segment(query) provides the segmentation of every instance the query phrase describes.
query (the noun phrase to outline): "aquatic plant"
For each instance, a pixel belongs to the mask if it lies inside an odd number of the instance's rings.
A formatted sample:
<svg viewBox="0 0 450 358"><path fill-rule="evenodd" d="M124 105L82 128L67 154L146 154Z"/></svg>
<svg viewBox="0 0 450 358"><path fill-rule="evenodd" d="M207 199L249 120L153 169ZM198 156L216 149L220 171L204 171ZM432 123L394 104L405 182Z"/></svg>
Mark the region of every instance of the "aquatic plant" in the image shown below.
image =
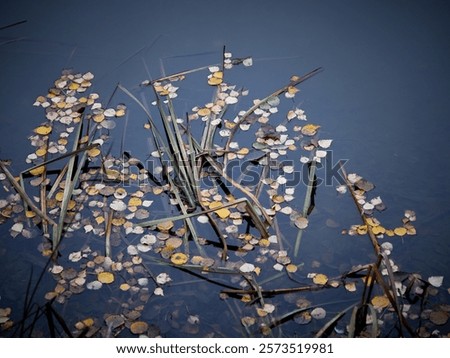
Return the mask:
<svg viewBox="0 0 450 358"><path fill-rule="evenodd" d="M276 307L269 298L296 293L338 289L354 292L362 285L361 299L355 298L316 331L314 335L380 336L386 311L395 313L393 326L400 336L426 335L407 318L405 306L420 302L422 311L430 291L443 285L439 276L423 280L419 275L399 273L391 255L392 243L379 241L384 237L414 235L415 212L408 210L398 228L386 229L376 217L376 212L386 209L380 197L367 198L374 185L361 177L341 170L345 182L336 189L341 193L350 192L363 223L351 227L346 233L369 236L376 258L330 278L322 272L305 272L300 248L302 236L310 225L309 218L315 207L314 196L317 189L316 165L326 158L333 139L319 139L320 125L308 122L305 112L295 103L299 85L320 72L320 67L300 76L292 76L286 85L263 98L253 100L246 110L235 110L248 91L226 82L232 68L252 66L252 57L236 58L224 49L221 63L144 81L133 91L119 84L105 107L98 94L90 91L94 74L64 71L45 95L37 97L34 105L44 110L45 120L36 127L29 139L35 149L25 159L31 166L15 177L4 160L0 163L4 188L12 194L0 201L2 222L15 221L10 230L12 236L41 236L40 251L48 260L42 275L51 274L57 282L53 290L46 293L47 304L43 307L33 305L36 286L27 295L23 317L15 326L19 335L32 334L35 320L45 315L52 336L56 335L55 318L62 328L62 335L85 336L117 336L127 327L132 334L158 335L157 329L141 319L145 305L157 296L164 296L176 282L172 273L180 270L222 288L216 293L226 300L239 299L242 304L254 307L253 314L239 312L239 306L228 306L241 327L241 336L281 335L283 323L294 320L298 325L321 320L328 316L324 307L336 302L318 305L304 298L289 308ZM100 291L105 287L122 299L119 312L105 312L105 317L81 317L71 331L53 303L66 304L71 296L88 291ZM178 84L193 74L200 74L213 92L212 100L181 114L177 108ZM124 146L124 139L119 146L110 139L118 126L125 132L128 126L142 126L151 149L149 159L144 153L133 157ZM297 230L297 237L285 237L278 221L287 219ZM262 285L273 284L282 276L290 277L293 286L265 289ZM185 332L195 334L201 317L189 314ZM443 324L444 309L436 309L430 319L435 325ZM13 327L10 311L1 311L5 330ZM302 169L306 176L302 182L294 182L290 176ZM164 211L152 210L158 200L169 204ZM129 108L134 105L139 111L133 111L132 125L128 122ZM236 161L244 162L238 173L231 171ZM254 133L253 144L240 145L248 142L248 133ZM346 329L337 329L337 324L345 319ZM290 155L297 157L295 162L283 160ZM245 180L251 166L253 180ZM87 237L81 243L75 242L78 236Z"/></svg>

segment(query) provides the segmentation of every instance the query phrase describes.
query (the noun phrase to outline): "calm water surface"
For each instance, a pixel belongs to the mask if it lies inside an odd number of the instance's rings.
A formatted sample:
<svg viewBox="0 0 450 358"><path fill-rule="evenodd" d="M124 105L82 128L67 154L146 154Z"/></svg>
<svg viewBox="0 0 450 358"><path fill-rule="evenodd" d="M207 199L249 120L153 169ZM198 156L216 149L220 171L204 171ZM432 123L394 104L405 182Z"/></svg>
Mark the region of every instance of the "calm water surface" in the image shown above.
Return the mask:
<svg viewBox="0 0 450 358"><path fill-rule="evenodd" d="M0 158L12 160L11 171L17 173L26 168L25 158L32 150L27 139L34 127L43 121L42 111L31 106L35 98L47 90L63 69L72 68L77 72L92 71L96 76L93 89L107 101L118 82L134 89L144 79L219 62L223 44L237 57L253 55L254 67L230 72L231 82L250 88L250 94L243 102L263 97L286 83L292 74L303 74L321 65L324 71L302 85L296 100L311 122L321 124L321 138L333 138L333 166L339 159L347 159L347 171L360 174L377 185L373 195L380 195L389 208L378 217L388 227L399 225L405 208L417 212L416 236L389 240L394 244L393 258L403 271L420 273L424 278L443 274L444 282L438 294L439 301L449 304L450 250L449 241L450 223L449 148L448 143L450 103L449 34L450 5L445 1L383 1L375 3L353 1L312 3L304 1L286 1L276 6L270 1L233 1L218 13L210 1L138 1L129 6L120 1L63 3L54 1L1 1L0 27L26 20L23 24L0 30ZM221 284L229 284L231 279L215 274L210 275L212 283L178 270L170 270L173 282L165 297L152 297L140 318L152 323L163 336L247 336L239 318L254 315L254 306L242 304L236 300L219 298ZM350 198L337 196L334 185L317 189L316 206L302 241L300 261L305 264L299 278L301 284L308 284L307 273L319 271L334 278L355 265L373 262L373 251L367 238L341 235L341 230L358 223L358 214ZM36 248L41 239L11 238L9 232L12 222L0 225L0 307L12 307L18 321L30 277L35 282L45 263ZM56 306L71 326L80 319L93 315L101 321L104 311L98 307L98 299L104 300L108 313L121 313L125 294L104 289L72 296L68 304ZM341 291L325 290L307 295L309 301L324 306L329 318L358 300L360 296ZM211 100L210 88L192 81L180 91L178 103L181 113ZM146 158L149 148L139 126L128 125L125 137L125 147L139 157ZM314 321L307 326L288 321L275 335L308 336L322 327L321 322ZM290 312L302 294L273 297L270 301L281 315ZM55 287L54 280L46 275L35 296L36 303L45 304L44 294ZM296 285L284 276L263 285L266 290ZM287 220L280 222L288 244L292 246L296 231ZM90 241L86 237L76 242L73 237L64 242L64 249L70 252ZM186 325L189 316L198 316L201 324ZM45 322L41 322L36 334L48 335ZM152 273L162 272L162 268L148 260ZM130 113L130 120L144 117L137 109ZM123 133L117 130L114 143L120 142ZM297 207L302 207L303 196L299 195ZM324 169L320 169L317 176L325 177Z"/></svg>

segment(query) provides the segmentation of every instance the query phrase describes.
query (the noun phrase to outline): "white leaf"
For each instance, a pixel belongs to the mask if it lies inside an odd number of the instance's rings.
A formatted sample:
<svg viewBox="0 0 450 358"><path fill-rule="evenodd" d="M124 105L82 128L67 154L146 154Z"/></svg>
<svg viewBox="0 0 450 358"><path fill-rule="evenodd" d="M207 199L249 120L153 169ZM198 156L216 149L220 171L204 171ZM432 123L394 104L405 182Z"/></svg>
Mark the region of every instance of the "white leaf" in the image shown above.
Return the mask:
<svg viewBox="0 0 450 358"><path fill-rule="evenodd" d="M332 140L330 139L321 139L323 140L319 140L318 143L321 148L325 149L329 148L332 142Z"/></svg>
<svg viewBox="0 0 450 358"><path fill-rule="evenodd" d="M119 200L115 200L110 204L110 208L116 211L123 211L127 209L127 206L123 201Z"/></svg>
<svg viewBox="0 0 450 358"><path fill-rule="evenodd" d="M275 310L275 306L272 304L266 304L268 303L264 304L263 309L266 312L270 314L271 313Z"/></svg>
<svg viewBox="0 0 450 358"><path fill-rule="evenodd" d="M243 65L247 67L250 66L252 66L253 62L252 58L250 57L247 58L243 60Z"/></svg>
<svg viewBox="0 0 450 358"><path fill-rule="evenodd" d="M160 296L164 296L164 293L162 288L158 287L156 289L155 287L154 293L155 295Z"/></svg>
<svg viewBox="0 0 450 358"><path fill-rule="evenodd" d="M432 276L428 278L428 282L433 286L437 288L441 286L443 282L443 276Z"/></svg>
<svg viewBox="0 0 450 358"><path fill-rule="evenodd" d="M147 286L148 284L148 278L144 277L140 278L137 281L140 286Z"/></svg>
<svg viewBox="0 0 450 358"><path fill-rule="evenodd" d="M230 96L226 98L225 101L226 104L234 104L238 102L238 99L239 98Z"/></svg>
<svg viewBox="0 0 450 358"><path fill-rule="evenodd" d="M317 150L316 153L316 157L321 158L325 158L327 154L327 151L321 150Z"/></svg>
<svg viewBox="0 0 450 358"><path fill-rule="evenodd" d="M127 253L130 255L136 255L138 254L138 250L137 250L136 246L132 245L129 245L127 248Z"/></svg>
<svg viewBox="0 0 450 358"><path fill-rule="evenodd" d="M208 216L204 215L200 215L199 217L198 215L197 221L203 224L208 223L209 219Z"/></svg>
<svg viewBox="0 0 450 358"><path fill-rule="evenodd" d="M142 206L147 207L151 206L153 202L152 200L145 200L142 202Z"/></svg>
<svg viewBox="0 0 450 358"><path fill-rule="evenodd" d="M59 265L54 265L50 271L50 272L54 274L58 274L62 272L63 271L63 267Z"/></svg>
<svg viewBox="0 0 450 358"><path fill-rule="evenodd" d="M277 263L272 267L277 271L282 271L284 267L282 264L278 263Z"/></svg>
<svg viewBox="0 0 450 358"><path fill-rule="evenodd" d="M172 280L168 274L166 273L160 273L156 278L157 283L160 284L165 284L171 281Z"/></svg>
<svg viewBox="0 0 450 358"><path fill-rule="evenodd" d="M300 159L300 162L304 164L308 163L310 160L308 157L304 156L303 155Z"/></svg>
<svg viewBox="0 0 450 358"><path fill-rule="evenodd" d="M336 187L336 191L341 194L345 194L347 191L347 186L345 185L341 185Z"/></svg>
<svg viewBox="0 0 450 358"><path fill-rule="evenodd" d="M323 308L319 307L317 307L311 311L311 316L316 319L321 319L325 318L326 314L326 312Z"/></svg>
<svg viewBox="0 0 450 358"><path fill-rule="evenodd" d="M18 233L22 232L24 226L23 223L19 223L21 222L17 223L16 223L11 227L11 231L13 231Z"/></svg>
<svg viewBox="0 0 450 358"><path fill-rule="evenodd" d="M102 283L99 281L95 280L95 281L90 282L86 284L87 289L92 290L98 290L102 287Z"/></svg>
<svg viewBox="0 0 450 358"><path fill-rule="evenodd" d="M255 268L256 267L252 264L250 263L246 263L242 265L239 269L241 272L246 273L253 272Z"/></svg>
<svg viewBox="0 0 450 358"><path fill-rule="evenodd" d="M76 251L78 252L73 252L69 254L69 260L73 262L77 262L81 260L82 256L82 255L81 251Z"/></svg>

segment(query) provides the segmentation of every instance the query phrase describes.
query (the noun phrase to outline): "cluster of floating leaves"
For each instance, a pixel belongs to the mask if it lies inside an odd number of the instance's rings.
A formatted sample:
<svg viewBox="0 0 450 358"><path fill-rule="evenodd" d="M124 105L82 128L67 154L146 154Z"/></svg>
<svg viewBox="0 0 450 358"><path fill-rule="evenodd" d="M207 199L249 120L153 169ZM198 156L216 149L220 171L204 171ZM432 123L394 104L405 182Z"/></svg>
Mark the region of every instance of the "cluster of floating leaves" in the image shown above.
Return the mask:
<svg viewBox="0 0 450 358"><path fill-rule="evenodd" d="M264 235L246 228L250 215L248 205L229 193L221 191L219 186L199 189L201 207L213 215L199 214L196 218L197 224L208 224L213 220L219 224L225 238L237 239L240 244L234 258L230 257L224 267L219 258L193 253L187 240L188 228L185 223L169 218L147 228L138 224L152 218L151 208L156 196L166 193L176 211L180 203L174 198L172 185L163 179L174 170L170 165L156 167L151 174L140 165L140 158L116 158L102 150L117 119L125 115L126 105L119 104L114 108L103 108L97 93L83 94L91 88L92 73L74 74L66 72L59 78L45 96L39 96L34 105L44 108L46 120L35 128L30 140L35 149L25 160L34 166L26 172L32 176L28 183L33 187L50 187L45 197L35 195L35 203L45 202L44 210L51 217L57 218L64 198L64 168L55 179L47 174L48 160L68 153L74 140L79 142L77 148L85 149L90 165L79 177L79 183L68 203L64 229L69 237L79 230L89 237L98 237L107 242L106 249L91 248L94 244L69 253L63 252L62 263L54 263L49 269L56 282L55 288L45 294L46 299L64 304L73 294L97 291L106 286L115 292L129 293L130 297L121 303L121 313L107 314L102 319L87 317L75 323L75 329L87 335L117 336L125 327L134 335L156 336L158 329L141 320L145 305L152 296L163 296L172 279L168 273L163 271L153 274L146 265L146 260L158 258L174 266L194 267L205 272L223 271L234 274L231 281L246 290L258 285L254 279L262 274L263 267L272 267L275 272L284 272L291 276L301 271L301 267L281 245L282 235L279 231ZM289 175L299 169L283 160L292 154L298 158L297 166L318 163L325 158L333 139L318 139L320 125L309 123L304 110L295 105L297 75L293 76L284 90L263 100L254 99L251 111L239 111L231 116L227 111L249 92L225 82L225 71L237 65L251 66L252 58L234 59L230 53L225 53L223 66L209 66L206 82L216 90L213 101L194 107L187 117L190 125L196 120L217 134L213 149L216 161L225 167L229 161L248 158L251 152L257 166L275 169L267 171L256 187L244 187L244 192L265 194L265 207L253 207L258 217L273 220L280 214L287 218L299 230L307 229L309 223L307 215L293 205L297 188L287 185ZM366 219L364 225L354 225L347 232L353 235L364 235L370 230L376 237L414 235L415 212L406 211L400 227L385 229L373 214L386 208L379 197L368 199L366 193L373 189L373 184L354 174L348 177ZM9 194L8 198L0 200L1 220L16 217L10 231L12 236L33 237L33 231L25 222L29 218L37 225L42 219L24 205L19 194ZM251 313L241 318L241 324L248 329L256 324L263 335L271 335L270 321L266 318L277 316L278 307L266 300ZM357 292L357 281L340 277L330 278L321 272L310 272L306 276L313 288L344 288L350 292ZM308 300L300 298L294 303L302 311L294 316L294 322L301 324L324 319L327 314L324 308L312 306ZM178 88L172 82L182 80L185 76L180 75L151 82L157 98L166 104L177 97ZM251 148L241 147L237 138L251 129L256 134ZM387 296L373 296L372 305L379 310L391 307ZM48 240L38 246L43 255L51 256L55 249ZM279 113L280 102L286 99L294 104L284 116ZM189 315L186 324L193 329L199 322L199 316ZM433 323L444 321L436 309L428 314ZM85 133L77 139L73 134L81 123L87 124ZM393 245L385 241L380 248L388 255L393 251ZM430 277L428 284L438 288L442 283L439 277ZM255 296L243 293L241 300L245 303L254 302ZM7 324L9 315L0 310L0 323ZM152 153L153 158L162 158L165 154L156 148ZM206 169L200 174L204 177L217 175ZM184 119L168 117L183 126ZM201 246L209 241L201 237L197 239ZM159 184L148 184L151 177L156 178ZM417 294L424 285L416 284ZM7 178L2 172L0 179L5 182ZM342 194L346 187L337 187ZM153 129L147 123L144 128ZM404 285L399 289L408 290ZM390 265L397 271L395 264Z"/></svg>

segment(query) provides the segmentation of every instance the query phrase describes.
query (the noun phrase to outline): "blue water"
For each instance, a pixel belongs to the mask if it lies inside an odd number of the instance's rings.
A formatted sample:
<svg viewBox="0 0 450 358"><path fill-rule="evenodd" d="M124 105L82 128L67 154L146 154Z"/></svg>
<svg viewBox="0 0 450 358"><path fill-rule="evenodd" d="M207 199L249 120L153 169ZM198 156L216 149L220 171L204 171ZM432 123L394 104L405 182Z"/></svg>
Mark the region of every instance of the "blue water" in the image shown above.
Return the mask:
<svg viewBox="0 0 450 358"><path fill-rule="evenodd" d="M118 1L77 2L39 1L2 1L0 5L0 27L26 19L23 24L0 30L0 158L12 160L11 170L16 174L27 167L24 158L32 150L27 139L32 129L43 120L41 112L31 106L36 97L44 92L65 68L95 73L94 88L106 100L119 82L134 89L143 79L218 62L224 45L237 56L253 56L254 66L238 73L233 80L251 89L248 99L262 97L285 84L293 73L299 75L320 66L325 70L303 84L297 98L311 122L321 124L321 137L333 139L333 160L347 159L347 171L356 172L373 182L389 209L379 217L386 226L397 226L406 208L417 212L417 236L393 240L396 260L404 271L418 272L425 278L434 275L445 276L440 298L449 303L450 251L449 241L450 223L449 149L448 142L450 103L450 70L448 66L450 26L450 4L445 1L379 1L375 3L355 1L285 1L280 4L268 1L229 1L221 6L202 0L194 2L167 1L134 1L131 5ZM304 236L302 243L306 267L315 258L326 264L320 269L330 275L372 259L372 249L366 239L342 236L340 230L358 222L358 215L349 197L339 199L333 187L320 187L317 193L316 209L310 223L315 228ZM168 336L183 336L183 329L168 323L167 317L178 309L181 320L208 307L200 335L216 332L219 336L240 336L244 334L239 322L226 326L232 315L218 320L212 312L218 307L228 315L237 308L217 298L219 288L208 297L208 284L198 280L196 288L205 292L204 300L191 299L184 289L173 288L174 297L156 299L157 310L145 314ZM12 305L25 294L31 265L36 275L44 265L36 249L36 239L9 238L10 223L0 226L0 307ZM180 92L180 105L184 111L210 100L212 95L208 88L199 89L194 83ZM94 312L90 305L84 305L81 296L70 299L79 315L64 312L73 322ZM132 141L141 129L128 126L125 142L136 152L149 150L145 144ZM280 333L285 335L308 334L313 328L306 326L305 331L291 327ZM317 302L331 301L328 293L317 293ZM53 285L52 281L43 284L38 300ZM339 225L335 228L326 227L326 220L332 218ZM180 282L192 279L189 275L178 273ZM333 308L337 311L350 303L342 303ZM180 301L190 301L189 310Z"/></svg>

